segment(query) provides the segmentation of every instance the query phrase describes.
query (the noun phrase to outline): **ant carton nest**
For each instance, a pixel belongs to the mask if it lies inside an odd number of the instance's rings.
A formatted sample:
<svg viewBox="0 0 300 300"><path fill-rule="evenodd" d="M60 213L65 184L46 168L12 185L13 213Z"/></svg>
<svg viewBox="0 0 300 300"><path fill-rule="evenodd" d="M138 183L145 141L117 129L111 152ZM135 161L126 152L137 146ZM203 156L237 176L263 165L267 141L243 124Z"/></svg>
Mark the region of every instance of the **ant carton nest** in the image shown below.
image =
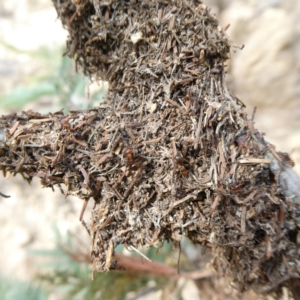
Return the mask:
<svg viewBox="0 0 300 300"><path fill-rule="evenodd" d="M87 111L72 111L66 116L62 111L46 115L30 112L0 117L0 127L4 133L0 150L0 168L5 172L21 173L28 181L34 176L39 177L43 186L52 187L59 186L65 196L72 194L84 200L84 207L90 198L95 200L90 231L92 242L91 257L94 269L101 272L121 268L114 256L114 250L120 243L137 250L143 246L160 246L166 241L179 242L184 235L194 242L212 249L214 256L213 265L217 271L230 279L241 292L252 287L261 292L272 291L300 276L299 237L300 216L299 199L281 178L286 170L292 170L292 162L286 154L276 152L264 139L245 113L243 103L228 91L225 81L225 63L229 56L231 43L217 21L200 1L134 1L53 0L60 19L69 33L66 54L73 58L78 66L94 81L106 80L110 83L106 103ZM298 179L293 176L296 185Z"/></svg>

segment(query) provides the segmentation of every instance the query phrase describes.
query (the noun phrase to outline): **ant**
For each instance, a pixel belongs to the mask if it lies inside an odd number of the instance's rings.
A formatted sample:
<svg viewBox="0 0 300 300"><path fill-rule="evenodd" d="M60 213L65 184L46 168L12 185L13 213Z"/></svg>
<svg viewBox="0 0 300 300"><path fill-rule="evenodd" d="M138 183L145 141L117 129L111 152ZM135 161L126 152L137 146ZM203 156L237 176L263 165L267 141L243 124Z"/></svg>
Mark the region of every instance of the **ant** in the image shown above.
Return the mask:
<svg viewBox="0 0 300 300"><path fill-rule="evenodd" d="M80 133L76 132L71 126L68 120L66 119L65 119L61 121L61 124L65 127L67 131L71 132L75 138L79 138L80 137Z"/></svg>
<svg viewBox="0 0 300 300"><path fill-rule="evenodd" d="M240 183L239 183L232 187L232 190L235 191L241 191L245 186L250 184L251 183L250 179L246 179L244 180Z"/></svg>
<svg viewBox="0 0 300 300"><path fill-rule="evenodd" d="M187 177L188 173L188 171L184 163L184 161L183 157L177 154L175 158L176 162L178 166L181 171L181 173L183 177Z"/></svg>
<svg viewBox="0 0 300 300"><path fill-rule="evenodd" d="M71 126L68 120L66 119L65 119L61 121L61 123L67 130L68 131L73 132L74 131Z"/></svg>
<svg viewBox="0 0 300 300"><path fill-rule="evenodd" d="M246 144L247 140L247 136L245 135L241 135L237 137L236 137L234 141L235 145L240 149L242 149L246 151L248 148Z"/></svg>
<svg viewBox="0 0 300 300"><path fill-rule="evenodd" d="M141 160L142 161L140 157L136 157L136 159L134 156L132 147L129 146L125 148L123 152L124 157L126 157L126 159L129 163L130 170L137 171L139 168L141 164Z"/></svg>

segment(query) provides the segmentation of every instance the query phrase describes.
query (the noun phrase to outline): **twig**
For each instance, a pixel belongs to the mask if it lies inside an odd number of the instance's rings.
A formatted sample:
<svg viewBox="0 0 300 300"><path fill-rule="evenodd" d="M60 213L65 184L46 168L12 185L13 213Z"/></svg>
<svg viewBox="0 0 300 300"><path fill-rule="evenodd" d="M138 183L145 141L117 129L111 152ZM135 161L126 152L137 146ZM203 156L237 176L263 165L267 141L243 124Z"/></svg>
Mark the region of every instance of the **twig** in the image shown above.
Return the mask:
<svg viewBox="0 0 300 300"><path fill-rule="evenodd" d="M5 198L10 198L10 196L3 194L0 190L0 196L4 197Z"/></svg>
<svg viewBox="0 0 300 300"><path fill-rule="evenodd" d="M142 253L137 249L133 246L131 245L128 247L132 249L140 255L147 260L147 261L152 262L147 256Z"/></svg>
<svg viewBox="0 0 300 300"><path fill-rule="evenodd" d="M84 201L80 214L79 220L82 221L84 213L88 203L89 199L90 198L86 198L85 200L84 198Z"/></svg>

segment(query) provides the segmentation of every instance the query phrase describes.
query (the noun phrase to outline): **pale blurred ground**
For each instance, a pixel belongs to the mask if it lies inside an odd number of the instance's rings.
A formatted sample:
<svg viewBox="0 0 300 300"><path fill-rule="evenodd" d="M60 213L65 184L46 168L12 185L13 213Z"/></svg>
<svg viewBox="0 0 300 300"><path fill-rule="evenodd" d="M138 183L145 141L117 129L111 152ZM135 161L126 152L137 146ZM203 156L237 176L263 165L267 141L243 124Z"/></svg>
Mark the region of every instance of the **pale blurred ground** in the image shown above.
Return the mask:
<svg viewBox="0 0 300 300"><path fill-rule="evenodd" d="M269 1L255 0L208 0L204 2L209 4L220 19L223 26L231 24L228 30L229 35L237 46L244 44L245 48L241 51L236 48L236 53L232 53L232 61L228 63L229 74L228 81L231 89L247 106L248 111L251 115L254 106L258 107L255 119L257 128L266 133L266 137L278 150L290 153L296 164L296 170L300 175L300 15L300 2L296 0ZM27 253L28 249L42 249L54 247L55 239L52 227L55 223L63 233L69 230L80 234L85 240L87 251L89 246L89 238L78 220L82 202L74 198L65 199L60 193L40 188L38 180L33 182L32 186L28 186L18 177L8 179L0 178L0 191L12 197L7 199L0 198L0 273L27 280L38 271L37 261ZM65 44L66 34L56 16L50 0L0 0L0 95L9 91L19 84L28 84L28 79L45 71L42 64L26 52L44 46L55 52ZM51 107L50 99L44 98L40 102L27 105L24 109L35 109ZM184 291L184 299L197 299L195 287L189 282L188 289L194 296ZM21 51L12 51L2 43L13 46ZM0 106L0 114L6 113ZM86 220L90 213L85 212Z"/></svg>

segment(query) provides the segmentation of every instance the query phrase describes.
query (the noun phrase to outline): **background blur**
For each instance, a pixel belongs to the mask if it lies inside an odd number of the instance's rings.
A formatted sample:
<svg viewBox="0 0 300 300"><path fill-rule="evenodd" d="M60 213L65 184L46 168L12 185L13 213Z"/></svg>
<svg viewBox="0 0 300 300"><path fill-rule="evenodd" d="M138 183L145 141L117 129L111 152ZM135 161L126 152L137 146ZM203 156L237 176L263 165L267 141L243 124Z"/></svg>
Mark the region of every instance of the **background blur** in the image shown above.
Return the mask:
<svg viewBox="0 0 300 300"><path fill-rule="evenodd" d="M231 59L228 63L228 74L227 79L231 90L246 104L248 113L252 115L253 107L257 106L255 121L258 129L266 133L266 137L278 150L289 153L296 164L296 170L300 175L300 4L298 0L205 0L224 26L231 24L227 32L237 48L232 50ZM8 200L0 197L0 299L85 299L84 287L78 287L79 277L90 279L90 270L74 263L65 255L61 248L62 243L89 253L89 237L78 220L81 207L81 200L70 197L66 199L57 191L42 189L37 179L28 187L20 177L0 178L0 191L11 196ZM81 74L75 74L73 62L63 56L66 34L62 27L50 0L0 0L0 115L30 109L43 113L62 109L83 109L97 105L105 93L106 85L90 84ZM184 280L176 285L176 299L199 299L197 289L192 281ZM159 281L148 281L139 284L155 291L149 296L153 299L164 299L164 292ZM73 282L64 282L70 275L58 268L63 265L72 270ZM147 299L145 294L139 298L137 294L126 296L126 299ZM68 292L77 284L78 292L67 298ZM16 286L24 288L22 295L17 293ZM85 213L85 219L89 219L89 206ZM164 255L172 249L166 245ZM191 245L186 245L190 252L194 250ZM242 45L246 45L243 50L237 49Z"/></svg>

